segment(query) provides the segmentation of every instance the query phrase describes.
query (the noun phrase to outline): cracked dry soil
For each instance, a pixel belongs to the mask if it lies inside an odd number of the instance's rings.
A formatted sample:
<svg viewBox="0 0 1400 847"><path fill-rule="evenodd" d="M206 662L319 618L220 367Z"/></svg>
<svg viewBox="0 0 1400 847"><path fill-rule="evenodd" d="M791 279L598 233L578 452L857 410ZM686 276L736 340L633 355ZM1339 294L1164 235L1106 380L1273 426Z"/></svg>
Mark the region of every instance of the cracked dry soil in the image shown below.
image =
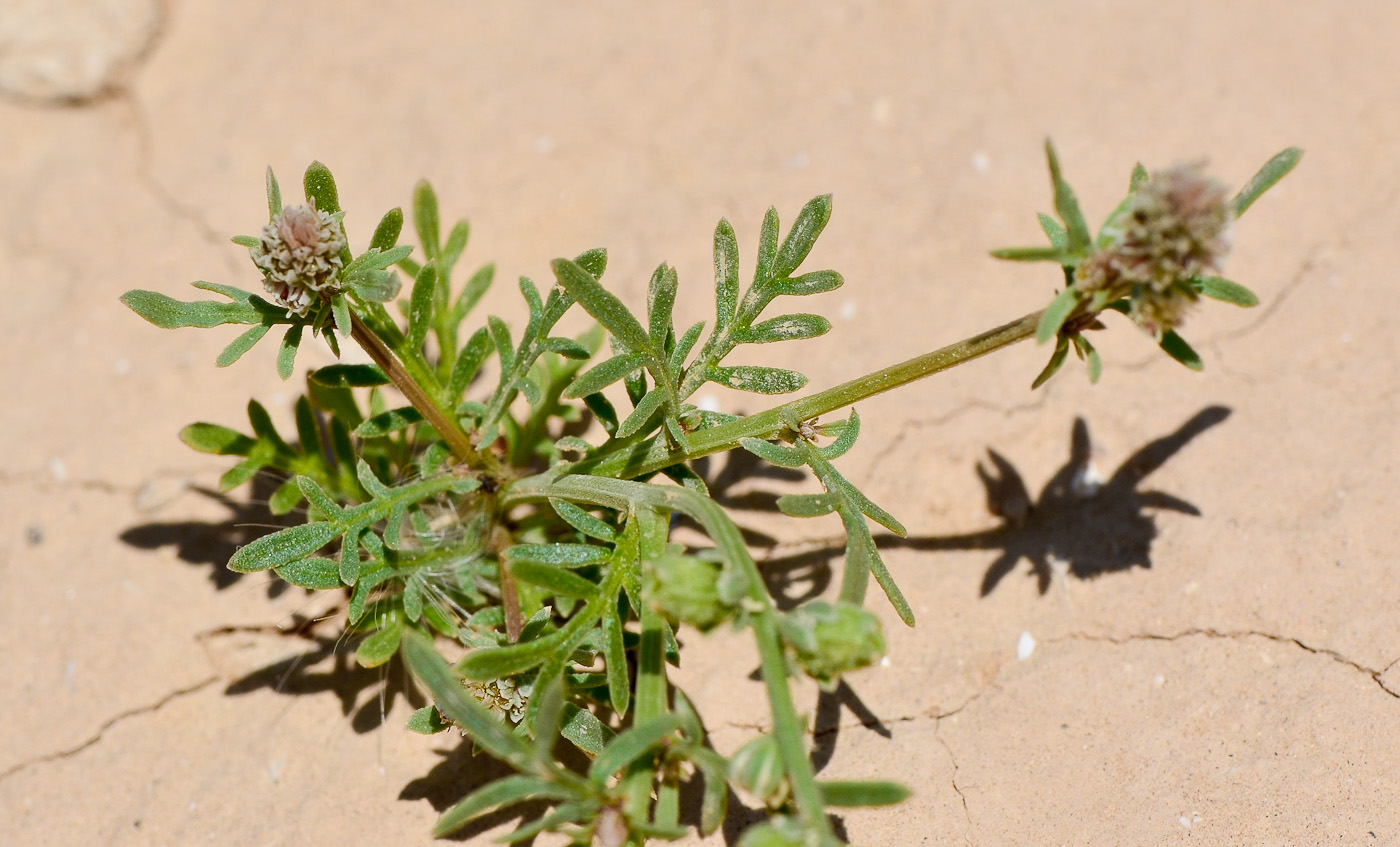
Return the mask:
<svg viewBox="0 0 1400 847"><path fill-rule="evenodd" d="M880 542L920 621L911 631L885 612L890 657L829 696L801 688L824 778L902 778L916 793L902 808L843 813L842 828L862 845L1400 844L1400 520L1394 507L1400 444L1394 261L1400 103L1391 93L1400 8L1385 0L1349 4L1059 1L1013 8L972 2L675 7L616 2L577 8L528 3L497 10L434 1L392 11L366 2L253 3L21 0L0 11L0 257L8 272L0 480L0 815L7 845L291 845L345 841L423 845L435 814L495 771L451 742L401 731L411 703L396 675L355 669L324 604L219 566L267 520L253 493L216 494L222 462L184 451L173 435L194 419L240 425L250 395L287 423L298 382L278 383L265 350L222 372L211 365L229 334L155 331L121 310L115 298L132 286L179 294L195 278L256 286L255 271L226 239L260 221L262 168L271 163L287 183L313 157L336 170L354 240L421 177L432 178L449 214L472 218L469 260L545 280L550 257L605 244L619 295L636 303L653 264L668 259L684 280L678 310L707 315L708 232L725 215L747 245L769 203L788 216L813 193L833 192L837 210L812 262L843 271L847 287L810 308L834 319L829 344L774 345L763 363L802 369L818 389L1038 308L1058 284L1037 267L994 265L985 250L1038 239L1033 212L1049 206L1038 142L1050 134L1091 218L1106 212L1135 160L1154 168L1209 155L1212 170L1235 185L1281 146L1305 147L1303 166L1241 221L1227 272L1262 295L1260 309L1200 308L1186 328L1207 369L1187 374L1121 325L1096 340L1108 365L1094 388L1072 367L1035 395L1025 390L1045 354L1027 344L861 406L864 438L842 467L911 529L911 540ZM768 724L749 646L732 635L691 636L677 681L702 709L717 747L728 752ZM839 561L838 526L788 526L752 508L792 481L758 478L729 491L777 589L794 602L826 592ZM1095 499L1070 496L1085 463L1124 484ZM481 309L517 321L516 297L502 284ZM504 815L468 840L485 844L512 822ZM724 395L726 409L753 410L752 400ZM307 350L302 368L330 361Z"/></svg>

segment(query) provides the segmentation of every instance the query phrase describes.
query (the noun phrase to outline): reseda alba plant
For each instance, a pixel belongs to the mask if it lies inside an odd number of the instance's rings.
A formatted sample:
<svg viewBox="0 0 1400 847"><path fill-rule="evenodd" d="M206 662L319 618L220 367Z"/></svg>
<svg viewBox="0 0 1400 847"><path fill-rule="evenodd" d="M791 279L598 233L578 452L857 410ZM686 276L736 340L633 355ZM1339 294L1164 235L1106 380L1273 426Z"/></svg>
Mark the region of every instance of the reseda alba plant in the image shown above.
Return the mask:
<svg viewBox="0 0 1400 847"><path fill-rule="evenodd" d="M352 253L335 182L319 162L305 172L305 205L285 205L272 171L267 174L268 222L259 235L236 237L263 276L265 298L228 285L193 283L226 299L183 302L153 291L129 291L122 302L161 328L245 325L216 361L229 366L277 326L284 326L276 369L287 380L308 330L336 353L347 338L363 348L375 364L315 368L295 406L296 441L283 439L260 404L249 402L250 435L211 422L191 424L180 437L196 450L241 458L220 481L229 490L268 470L286 477L269 506L283 515L304 504L307 522L269 534L236 551L228 566L237 572L272 571L295 586L346 593L346 625L359 636L357 660L372 667L399 655L435 703L411 716L410 729L427 734L457 727L474 745L517 771L476 790L444 814L434 833L451 834L483 814L530 800L548 810L505 837L518 842L545 830L608 847L682 838L680 785L702 782L698 827L706 835L723 823L729 786L767 805L773 816L742 835L742 847L839 845L827 809L899 803L908 791L897 783L817 781L788 678L803 673L825 688L883 655L880 621L862 606L872 576L906 625L915 617L876 549L871 522L902 537L901 522L858 490L835 466L860 435L859 416L817 422L864 399L1031 337L1055 345L1038 387L1075 352L1097 380L1101 358L1085 334L1104 328L1103 313L1122 312L1188 368L1201 360L1175 329L1202 296L1251 307L1255 295L1219 275L1231 223L1298 162L1296 148L1277 154L1232 198L1196 165L1132 174L1127 196L1093 235L1048 143L1055 212L1039 218L1049 246L998 250L998 258L1055 263L1065 285L1046 309L944 348L753 415L737 417L699 409L690 399L706 382L771 396L801 390L807 377L786 369L724 363L736 346L821 337L831 325L815 313L769 314L771 305L834 290L844 282L835 270L798 271L829 220L830 196L809 201L783 238L776 210L764 216L750 283L741 286L739 242L726 220L714 232L715 311L712 323L676 324L677 271L662 263L651 277L644 311L636 314L599 282L608 264L602 249L555 261L550 289L519 279L527 319L517 335L497 316L467 335L463 326L494 277L490 264L454 284L469 232L462 221L442 236L436 196L421 182L412 197L419 253L399 244L402 211L385 213L361 254ZM838 515L848 540L837 597L780 612L737 528L692 467L696 458L738 447L782 468L810 468L822 491L780 497L778 509L795 519ZM757 644L773 729L726 756L708 745L700 716L666 671L681 661L677 626L747 628ZM688 547L669 538L675 514L697 522L714 546ZM559 319L577 305L601 326L577 338L554 334ZM558 752L561 739L585 754L587 768L570 767L580 756ZM413 279L405 299L396 267Z"/></svg>

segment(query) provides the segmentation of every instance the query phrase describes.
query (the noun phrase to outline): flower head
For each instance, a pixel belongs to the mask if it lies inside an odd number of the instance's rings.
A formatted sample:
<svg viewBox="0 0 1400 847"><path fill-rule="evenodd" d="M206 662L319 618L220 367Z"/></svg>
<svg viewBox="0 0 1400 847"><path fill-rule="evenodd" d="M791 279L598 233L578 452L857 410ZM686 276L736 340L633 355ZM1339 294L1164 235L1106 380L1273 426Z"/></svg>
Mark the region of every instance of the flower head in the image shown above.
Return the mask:
<svg viewBox="0 0 1400 847"><path fill-rule="evenodd" d="M1081 262L1075 270L1075 285L1085 292L1108 291L1112 297L1129 297L1131 319L1157 337L1178 325L1197 296L1190 284L1191 277L1218 272L1230 247L1229 230L1231 219L1225 186L1206 175L1200 162L1155 172L1133 196L1113 226L1119 231L1114 239Z"/></svg>
<svg viewBox="0 0 1400 847"><path fill-rule="evenodd" d="M464 682L465 687L476 699L489 709L514 724L518 724L524 718L526 705L529 694L529 689L522 690L511 678L503 678L484 682L470 681Z"/></svg>
<svg viewBox="0 0 1400 847"><path fill-rule="evenodd" d="M286 206L263 229L258 246L250 251L254 262L265 273L264 286L277 304L298 315L305 316L323 291L336 292L339 288L338 275L342 265L340 254L346 242L338 216L319 211L312 205Z"/></svg>

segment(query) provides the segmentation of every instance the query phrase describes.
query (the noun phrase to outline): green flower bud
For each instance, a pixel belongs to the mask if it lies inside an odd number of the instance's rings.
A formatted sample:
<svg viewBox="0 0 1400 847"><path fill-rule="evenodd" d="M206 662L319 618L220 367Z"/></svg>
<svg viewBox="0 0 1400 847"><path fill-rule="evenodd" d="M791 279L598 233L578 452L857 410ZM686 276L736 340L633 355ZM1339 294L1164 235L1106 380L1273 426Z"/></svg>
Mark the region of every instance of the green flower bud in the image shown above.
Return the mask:
<svg viewBox="0 0 1400 847"><path fill-rule="evenodd" d="M644 594L654 608L669 619L692 625L703 632L714 628L730 616L732 608L721 599L719 585L722 575L721 567L692 556L677 554L668 554L646 563Z"/></svg>
<svg viewBox="0 0 1400 847"><path fill-rule="evenodd" d="M790 786L782 760L776 737L770 734L765 734L746 743L731 758L729 764L729 779L733 784L770 808L778 808L788 799Z"/></svg>
<svg viewBox="0 0 1400 847"><path fill-rule="evenodd" d="M834 604L818 601L806 605L784 616L780 625L783 638L794 651L798 662L806 673L828 690L834 687L842 674L870 665L885 653L885 645L880 622L872 613L852 604L840 602Z"/></svg>

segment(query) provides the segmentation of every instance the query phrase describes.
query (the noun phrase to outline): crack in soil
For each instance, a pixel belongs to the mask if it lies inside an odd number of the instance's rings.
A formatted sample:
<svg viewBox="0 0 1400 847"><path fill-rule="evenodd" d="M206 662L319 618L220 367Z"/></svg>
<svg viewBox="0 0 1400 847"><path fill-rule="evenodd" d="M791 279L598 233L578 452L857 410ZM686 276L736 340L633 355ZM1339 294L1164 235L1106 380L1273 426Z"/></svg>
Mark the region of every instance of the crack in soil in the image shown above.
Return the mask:
<svg viewBox="0 0 1400 847"><path fill-rule="evenodd" d="M122 711L103 723L92 736L72 747L54 752L41 755L12 766L0 774L0 784L22 772L36 766L73 757L92 747L101 741L107 732L118 724L132 718L155 713L174 700L199 692L218 681L219 677L215 673L193 684L171 691L153 703Z"/></svg>
<svg viewBox="0 0 1400 847"><path fill-rule="evenodd" d="M1281 644L1294 646L1314 655L1325 657L1362 673L1372 679L1381 690L1393 697L1400 699L1400 694L1388 688L1380 679L1388 668L1374 669L1361 664L1332 649L1312 646L1298 638L1255 630L1223 631L1207 628L1191 628L1175 633L1136 633L1125 636L1097 635L1086 633L1074 633L1047 639L1045 643L1050 644L1075 641L1121 644L1137 641L1174 641L1190 637L1239 640L1251 637L1260 638Z"/></svg>
<svg viewBox="0 0 1400 847"><path fill-rule="evenodd" d="M123 91L118 99L128 107L135 129L137 141L137 159L136 176L139 182L156 202L171 216L190 225L204 242L210 246L220 257L229 271L236 275L243 268L227 249L229 243L208 220L198 206L183 202L156 177L152 163L154 142L147 115L141 100L134 91Z"/></svg>

